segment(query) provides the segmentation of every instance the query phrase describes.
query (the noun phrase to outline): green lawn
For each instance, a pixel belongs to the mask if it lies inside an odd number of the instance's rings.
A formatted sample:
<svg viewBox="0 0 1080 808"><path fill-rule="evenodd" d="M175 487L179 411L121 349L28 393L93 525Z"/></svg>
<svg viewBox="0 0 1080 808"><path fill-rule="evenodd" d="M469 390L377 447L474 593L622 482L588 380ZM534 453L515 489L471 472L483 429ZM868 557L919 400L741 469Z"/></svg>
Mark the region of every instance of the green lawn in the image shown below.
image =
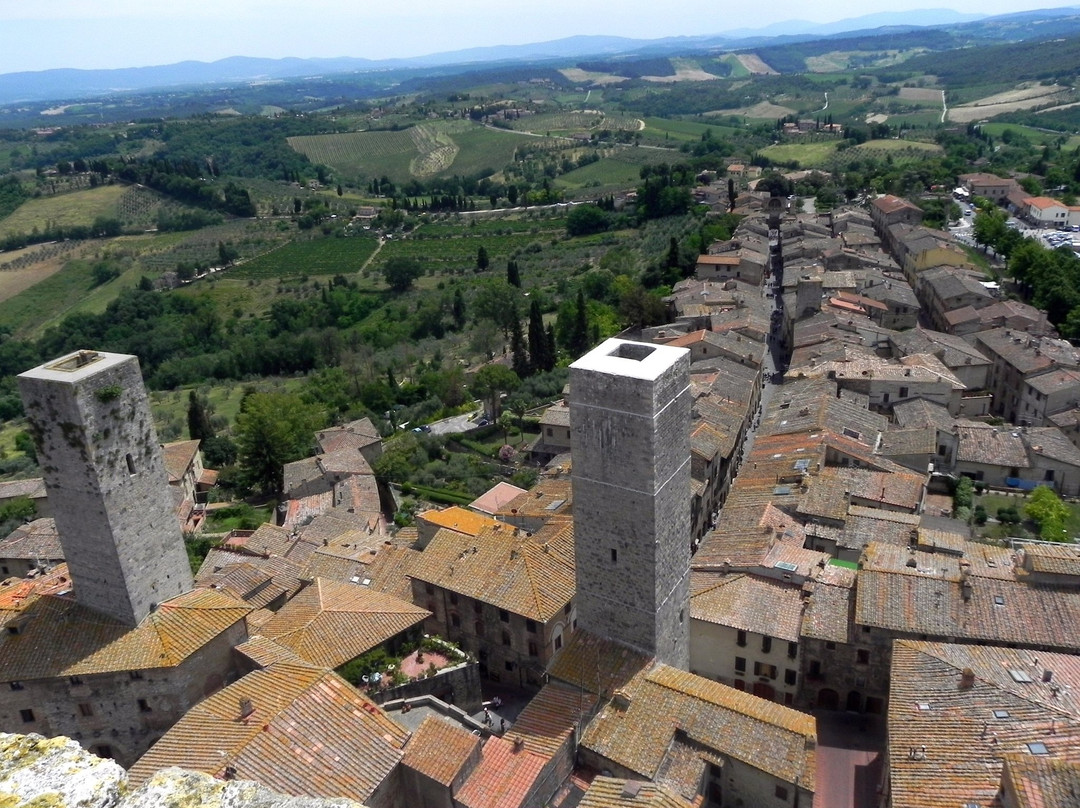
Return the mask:
<svg viewBox="0 0 1080 808"><path fill-rule="evenodd" d="M974 498L972 507L982 505L990 518L996 519L999 508L1016 507L1023 519L1024 514L1023 507L1027 501L1027 497L988 493ZM1031 523L1017 525L987 525L982 530L983 535L995 538L1003 538L1008 536L1022 538L1039 538ZM1080 502L1065 502L1070 511L1070 516L1066 522L1066 530L1069 535L1075 537L1080 536Z"/></svg>
<svg viewBox="0 0 1080 808"><path fill-rule="evenodd" d="M814 143L798 143L771 145L761 150L760 154L775 162L786 163L797 161L800 166L805 168L818 167L823 167L828 164L830 158L835 152L839 141L833 140L827 140Z"/></svg>

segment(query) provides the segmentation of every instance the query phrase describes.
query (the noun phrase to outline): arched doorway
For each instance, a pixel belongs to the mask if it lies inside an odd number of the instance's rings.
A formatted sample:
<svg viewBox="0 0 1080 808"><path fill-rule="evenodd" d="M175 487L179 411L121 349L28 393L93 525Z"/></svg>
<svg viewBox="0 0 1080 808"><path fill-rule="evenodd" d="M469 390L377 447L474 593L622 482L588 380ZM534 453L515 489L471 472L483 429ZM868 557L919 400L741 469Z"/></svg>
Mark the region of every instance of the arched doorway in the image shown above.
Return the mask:
<svg viewBox="0 0 1080 808"><path fill-rule="evenodd" d="M824 710L837 710L839 707L839 695L837 691L827 688L819 691L817 698L817 707Z"/></svg>
<svg viewBox="0 0 1080 808"><path fill-rule="evenodd" d="M848 693L846 705L846 710L850 712L862 712L862 697L860 692L852 690Z"/></svg>

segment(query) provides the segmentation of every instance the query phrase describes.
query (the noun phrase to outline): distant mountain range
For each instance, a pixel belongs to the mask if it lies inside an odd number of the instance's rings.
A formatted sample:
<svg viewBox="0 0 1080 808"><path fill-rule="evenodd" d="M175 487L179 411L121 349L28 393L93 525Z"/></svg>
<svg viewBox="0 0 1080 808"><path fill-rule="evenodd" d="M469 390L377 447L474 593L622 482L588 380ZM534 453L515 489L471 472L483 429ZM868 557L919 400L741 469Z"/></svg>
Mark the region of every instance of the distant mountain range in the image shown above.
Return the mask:
<svg viewBox="0 0 1080 808"><path fill-rule="evenodd" d="M775 23L760 29L735 31L719 34L646 40L604 36L578 36L527 45L480 47L419 57L382 60L355 58L270 59L236 56L213 62L188 61L162 66L102 70L61 69L0 74L0 104L10 104L82 99L128 92L208 85L231 84L384 71L405 71L472 64L550 61L594 57L652 56L723 49L732 50L827 38L842 38L858 33L889 33L929 27L957 30L981 26L989 30L985 37L1006 40L1023 39L1028 25L1040 24L1042 36L1054 36L1053 21L1078 16L1080 8L1059 8L991 17L961 13L946 9L877 13L826 24L797 21Z"/></svg>

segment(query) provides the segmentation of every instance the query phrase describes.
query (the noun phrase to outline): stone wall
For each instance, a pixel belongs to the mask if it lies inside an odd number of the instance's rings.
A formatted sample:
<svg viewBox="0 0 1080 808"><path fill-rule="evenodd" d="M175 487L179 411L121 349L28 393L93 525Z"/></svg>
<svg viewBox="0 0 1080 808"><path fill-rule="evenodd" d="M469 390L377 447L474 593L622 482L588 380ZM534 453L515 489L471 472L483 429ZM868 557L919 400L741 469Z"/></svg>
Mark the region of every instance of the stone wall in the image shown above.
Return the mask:
<svg viewBox="0 0 1080 808"><path fill-rule="evenodd" d="M443 702L457 706L467 713L478 712L482 706L481 683L478 664L474 662L466 662L454 667L445 669L433 677L416 680L400 686L378 691L370 695L372 699L382 705L391 702L401 701L428 696L433 696Z"/></svg>
<svg viewBox="0 0 1080 808"><path fill-rule="evenodd" d="M573 484L576 565L579 582L577 605L581 628L641 650L683 670L689 665L689 621L688 610L690 539L689 353L684 349L610 339L571 366L570 399L574 465Z"/></svg>
<svg viewBox="0 0 1080 808"><path fill-rule="evenodd" d="M89 352L80 352L20 374L19 385L60 538L80 603L135 626L158 604L192 589L193 582L138 362L134 356Z"/></svg>

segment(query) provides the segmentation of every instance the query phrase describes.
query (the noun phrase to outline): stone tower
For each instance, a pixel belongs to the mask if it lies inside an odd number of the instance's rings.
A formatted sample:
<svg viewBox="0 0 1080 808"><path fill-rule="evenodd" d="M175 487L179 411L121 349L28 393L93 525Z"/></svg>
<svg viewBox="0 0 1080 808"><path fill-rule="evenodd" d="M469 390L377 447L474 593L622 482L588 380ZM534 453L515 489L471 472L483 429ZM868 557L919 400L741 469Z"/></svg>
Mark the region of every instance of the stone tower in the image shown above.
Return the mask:
<svg viewBox="0 0 1080 808"><path fill-rule="evenodd" d="M689 668L690 469L689 428L690 411L689 353L686 349L609 339L571 365L570 392L573 503L577 578L577 607L580 628L628 645L684 670Z"/></svg>
<svg viewBox="0 0 1080 808"><path fill-rule="evenodd" d="M78 602L134 626L161 602L193 589L193 580L137 358L133 356L82 350L20 374L19 387L35 441L51 507Z"/></svg>

